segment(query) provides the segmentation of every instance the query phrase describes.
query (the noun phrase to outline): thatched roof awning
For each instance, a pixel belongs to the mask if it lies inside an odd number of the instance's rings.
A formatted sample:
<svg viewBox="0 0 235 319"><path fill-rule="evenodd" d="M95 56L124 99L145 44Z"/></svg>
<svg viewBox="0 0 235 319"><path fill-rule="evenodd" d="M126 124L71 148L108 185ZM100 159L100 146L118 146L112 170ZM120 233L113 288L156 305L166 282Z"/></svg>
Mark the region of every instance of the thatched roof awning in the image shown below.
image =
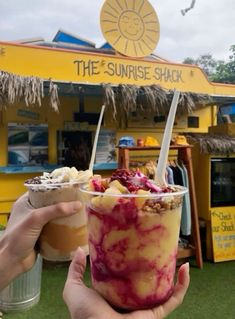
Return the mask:
<svg viewBox="0 0 235 319"><path fill-rule="evenodd" d="M127 85L120 85L116 87L112 86L108 84L103 84L104 94L104 103L112 108L114 114L118 113L117 107L122 107L127 117L129 116L131 112L136 112L140 111L152 113L153 112L160 115L168 115L170 107L174 92L173 90L167 90L158 85L145 86ZM200 108L213 104L213 99L210 95L206 94L201 94L190 92L181 92L180 95L177 111L178 114L188 114Z"/></svg>
<svg viewBox="0 0 235 319"><path fill-rule="evenodd" d="M11 104L13 104L18 101L23 100L27 106L32 106L36 105L41 106L42 99L44 98L44 82L41 78L32 76L30 77L26 77L3 71L0 71L0 109L5 108ZM59 102L58 95L58 86L50 80L48 93L50 100L51 107L56 111L58 111Z"/></svg>
<svg viewBox="0 0 235 319"><path fill-rule="evenodd" d="M200 152L205 154L224 155L229 155L233 153L235 153L235 137L234 137L227 135L221 135L204 133L204 134L191 133L186 135L187 139L190 144L196 144L198 143L200 148Z"/></svg>
<svg viewBox="0 0 235 319"><path fill-rule="evenodd" d="M5 108L9 105L23 99L28 107L36 105L41 106L41 102L46 92L50 99L50 103L54 110L58 111L59 102L58 93L61 95L77 95L81 92L92 95L95 93L103 97L105 105L112 109L114 117L118 114L122 117L128 118L132 112L153 113L157 115L167 115L170 107L174 92L163 88L159 85L140 86L134 85L127 85L121 84L116 86L109 84L98 84L81 83L63 82L47 80L32 76L28 77L18 75L0 70L0 108ZM224 104L235 103L235 97L231 96L227 97L223 96L203 94L192 92L181 92L177 110L177 114L189 114L198 109L215 104L219 105Z"/></svg>

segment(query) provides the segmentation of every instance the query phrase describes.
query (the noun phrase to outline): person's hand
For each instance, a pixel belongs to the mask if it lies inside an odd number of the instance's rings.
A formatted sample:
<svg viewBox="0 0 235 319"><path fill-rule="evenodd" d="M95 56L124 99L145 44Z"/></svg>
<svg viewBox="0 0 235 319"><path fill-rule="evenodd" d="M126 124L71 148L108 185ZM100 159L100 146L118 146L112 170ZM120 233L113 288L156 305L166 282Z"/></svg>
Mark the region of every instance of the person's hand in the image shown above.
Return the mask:
<svg viewBox="0 0 235 319"><path fill-rule="evenodd" d="M77 213L81 208L81 204L79 201L55 204L50 206L37 209L34 209L30 204L28 198L28 193L26 193L18 199L15 203L8 222L7 227L2 238L0 240L0 274L1 272L0 281L0 289L7 285L10 281L18 275L28 270L33 266L36 259L35 245L37 241L43 226L53 219L68 216Z"/></svg>
<svg viewBox="0 0 235 319"><path fill-rule="evenodd" d="M72 319L163 319L181 304L188 288L190 279L189 274L189 264L187 263L182 265L179 269L177 282L175 286L173 294L168 301L163 304L152 309L135 311L125 314L121 314L117 312L94 290L85 286L83 280L83 276L86 265L86 258L84 252L79 248L70 265L67 280L64 288L63 295L64 300L70 312Z"/></svg>

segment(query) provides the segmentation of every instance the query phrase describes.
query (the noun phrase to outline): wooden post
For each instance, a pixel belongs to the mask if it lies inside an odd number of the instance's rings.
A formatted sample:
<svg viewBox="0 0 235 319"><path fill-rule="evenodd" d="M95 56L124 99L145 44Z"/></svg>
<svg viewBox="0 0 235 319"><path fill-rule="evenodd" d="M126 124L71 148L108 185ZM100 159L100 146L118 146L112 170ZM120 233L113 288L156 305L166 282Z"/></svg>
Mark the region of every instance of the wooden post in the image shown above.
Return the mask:
<svg viewBox="0 0 235 319"><path fill-rule="evenodd" d="M120 168L129 169L129 149L121 147L119 147L118 150L118 167Z"/></svg>
<svg viewBox="0 0 235 319"><path fill-rule="evenodd" d="M191 207L192 229L193 235L192 237L194 241L196 255L196 259L198 267L201 269L203 268L203 263L201 247L200 231L199 226L198 210L197 208L196 193L195 189L194 178L192 162L192 157L191 148L190 146L188 147L181 148L178 150L179 154L179 159L181 159L185 165L187 169L188 172L189 186L190 199Z"/></svg>

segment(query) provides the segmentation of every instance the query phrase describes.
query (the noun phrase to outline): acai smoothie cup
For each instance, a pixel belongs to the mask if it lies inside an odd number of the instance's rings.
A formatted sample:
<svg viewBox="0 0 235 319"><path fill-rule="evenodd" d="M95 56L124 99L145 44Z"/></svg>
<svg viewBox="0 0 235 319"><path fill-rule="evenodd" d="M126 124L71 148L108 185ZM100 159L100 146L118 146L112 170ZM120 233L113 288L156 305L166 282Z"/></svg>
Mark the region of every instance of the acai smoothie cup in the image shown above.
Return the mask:
<svg viewBox="0 0 235 319"><path fill-rule="evenodd" d="M44 226L39 238L39 245L40 253L45 260L58 262L69 261L73 258L76 249L80 246L88 256L88 244L87 221L84 205L83 205L81 210L77 213L71 216L59 218L53 220L49 222ZM34 208L40 208L62 202L66 202L78 200L82 201L82 197L79 189L81 184L82 183L87 182L92 175L90 171L77 171L76 168L63 167L55 170L51 173L45 173L41 176L38 176L26 181L24 185L28 188L29 196L29 201Z"/></svg>
<svg viewBox="0 0 235 319"><path fill-rule="evenodd" d="M108 179L92 179L90 183L82 186L81 190L85 195L88 218L88 237L91 267L91 275L93 287L111 304L117 308L132 310L151 308L166 302L173 292L180 225L183 195L188 191L183 186L171 185L165 188L158 187L140 172L136 173L119 170Z"/></svg>

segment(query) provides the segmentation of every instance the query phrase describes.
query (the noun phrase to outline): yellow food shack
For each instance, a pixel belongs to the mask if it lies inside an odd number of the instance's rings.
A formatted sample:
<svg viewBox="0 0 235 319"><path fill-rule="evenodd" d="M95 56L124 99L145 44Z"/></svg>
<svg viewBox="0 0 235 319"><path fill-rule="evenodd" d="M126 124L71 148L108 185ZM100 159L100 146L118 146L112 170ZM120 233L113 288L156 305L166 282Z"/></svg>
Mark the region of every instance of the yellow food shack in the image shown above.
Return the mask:
<svg viewBox="0 0 235 319"><path fill-rule="evenodd" d="M91 149L101 107L105 102L106 108L100 134L103 138L98 145L94 171L107 175L118 166L115 146L122 136L132 136L136 143L138 138L153 137L161 143L166 118L173 90L179 90L182 96L175 122L173 135L192 133L208 133L208 128L217 124L217 105L235 99L235 86L210 82L204 72L197 66L168 62L152 53L158 41L159 35L159 25L156 14L150 22L154 25L149 34L145 34L141 25L145 23L144 14L140 16L140 28L134 36L127 33L122 24L113 32L110 26L117 21L107 22L107 10L101 10L101 23L103 34L111 45L98 49L88 41L84 45L61 42L59 37L61 29L52 43L30 43L0 42L0 134L1 138L0 151L0 223L5 224L14 202L25 191L24 180L64 164L65 151L74 140L85 141L87 147ZM151 96L155 98L157 93L165 95L166 102L162 103L156 99L158 105L150 108ZM126 99L134 94L137 100L139 95L142 111L138 112L138 106L130 107L131 99ZM204 211L198 210L198 216L209 220ZM129 21L134 18L121 12L121 16ZM148 99L141 99L147 91L151 91ZM201 178L199 168L195 178ZM47 137L46 143L42 136ZM110 39L109 35L114 32Z"/></svg>

